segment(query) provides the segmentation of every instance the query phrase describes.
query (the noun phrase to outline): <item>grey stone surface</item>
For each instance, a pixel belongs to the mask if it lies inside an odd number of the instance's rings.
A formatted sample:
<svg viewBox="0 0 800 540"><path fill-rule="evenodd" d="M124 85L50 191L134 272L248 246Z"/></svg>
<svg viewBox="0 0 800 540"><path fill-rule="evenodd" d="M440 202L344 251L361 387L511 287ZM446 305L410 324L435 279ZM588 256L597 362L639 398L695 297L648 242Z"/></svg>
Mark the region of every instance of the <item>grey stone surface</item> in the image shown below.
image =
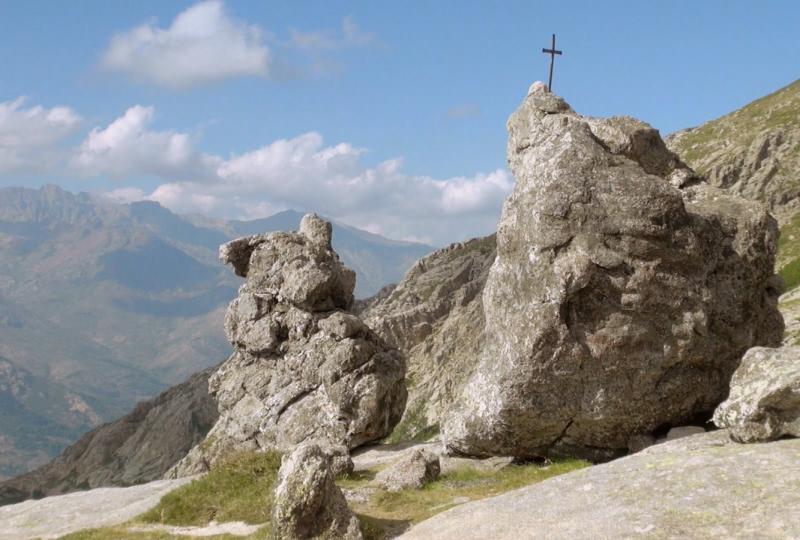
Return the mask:
<svg viewBox="0 0 800 540"><path fill-rule="evenodd" d="M764 348L758 347L748 351L732 378L730 396L715 411L713 420L717 426L729 428L733 439L739 442L749 442L774 440L784 436L800 437L800 347Z"/></svg>
<svg viewBox="0 0 800 540"><path fill-rule="evenodd" d="M404 489L420 489L426 484L438 478L441 471L439 456L433 452L429 452L423 449L416 449L377 474L375 479L377 483L390 492L400 491Z"/></svg>
<svg viewBox="0 0 800 540"><path fill-rule="evenodd" d="M652 433L658 426L687 424L699 414L709 414L725 398L731 376L743 354L752 346L780 344L784 325L776 306L781 282L773 275L778 226L761 203L743 200L703 183L666 146L651 126L630 118L586 119L566 107L542 107L541 100L553 100L535 88L509 120L508 161L518 183L505 203L497 234L497 254L482 294L486 328L479 362L443 428L443 439L451 452L473 455L557 456L568 455L600 460L625 453L630 435Z"/></svg>
<svg viewBox="0 0 800 540"><path fill-rule="evenodd" d="M352 305L353 273L344 267L330 247L330 227L315 216L306 216L302 223L302 233L276 233L264 235L257 243L246 239L232 242L221 249L222 257L245 272L247 281L227 311L225 331L234 348L233 354L210 379L208 387L219 403L220 418L203 442L195 447L169 475L185 475L204 471L216 460L232 451L277 449L286 453L306 440L327 440L331 445L352 448L386 436L400 419L406 399L404 358L364 324L358 317L341 309ZM249 261L243 262L245 252L250 252Z"/></svg>
<svg viewBox="0 0 800 540"><path fill-rule="evenodd" d="M176 480L161 480L131 487L98 488L88 491L56 496L0 507L0 540L52 539L85 529L104 527L123 523L156 506L164 495L188 482L194 478L189 477Z"/></svg>
<svg viewBox="0 0 800 540"><path fill-rule="evenodd" d="M312 443L304 443L296 448L292 453L284 457L277 479L272 517L273 536L282 540L306 540L314 538L325 539L362 540L358 518L348 508L344 495L335 483L329 457L319 445Z"/></svg>
<svg viewBox="0 0 800 540"><path fill-rule="evenodd" d="M368 307L363 315L365 322L389 343L397 347L405 354L408 368L408 384L409 396L405 414L397 429L406 440L436 432L442 417L451 406L477 363L484 326L482 292L491 265L495 257L495 236L491 236L450 245L419 260L393 290L381 296Z"/></svg>
<svg viewBox="0 0 800 540"><path fill-rule="evenodd" d="M684 438L655 446L632 456L563 475L492 498L465 504L435 516L415 526L399 538L407 540L521 540L526 539L567 540L584 539L613 540L625 538L660 539L777 539L800 538L800 482L800 468L796 465L800 452L800 440L785 440L763 444L741 445L730 442L727 432L719 431Z"/></svg>

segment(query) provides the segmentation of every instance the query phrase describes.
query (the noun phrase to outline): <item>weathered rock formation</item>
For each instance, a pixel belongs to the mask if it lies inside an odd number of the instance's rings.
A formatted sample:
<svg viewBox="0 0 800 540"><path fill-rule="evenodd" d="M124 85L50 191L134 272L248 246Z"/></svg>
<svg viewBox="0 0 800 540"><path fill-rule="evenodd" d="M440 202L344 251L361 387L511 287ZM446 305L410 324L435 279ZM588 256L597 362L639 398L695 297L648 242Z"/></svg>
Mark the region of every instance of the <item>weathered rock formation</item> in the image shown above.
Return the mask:
<svg viewBox="0 0 800 540"><path fill-rule="evenodd" d="M524 538L567 540L586 538L611 539L721 538L730 539L783 539L800 537L800 488L800 468L796 466L800 443L797 439L750 445L734 444L723 429L654 446L632 456L562 475L495 497L458 506L420 523L398 538L405 540L518 540Z"/></svg>
<svg viewBox="0 0 800 540"><path fill-rule="evenodd" d="M791 436L800 437L800 347L766 348L758 348L750 349L742 360L731 381L730 396L715 411L713 420L718 427L729 428L733 440L745 443L775 440L783 436Z"/></svg>
<svg viewBox="0 0 800 540"><path fill-rule="evenodd" d="M208 378L217 368L212 367L194 375L184 382L169 389L155 398L138 404L132 412L116 421L105 424L89 432L67 448L51 462L33 471L0 483L0 505L13 503L28 499L105 486L126 486L148 482L160 478L204 438L218 418L217 405L208 392Z"/></svg>
<svg viewBox="0 0 800 540"><path fill-rule="evenodd" d="M491 265L495 257L495 235L451 245L419 260L395 288L372 303L363 314L364 321L388 342L405 353L407 361L409 397L405 415L395 431L398 437L405 440L432 434L438 430L441 417L450 407L472 372L480 349L484 326L482 292Z"/></svg>
<svg viewBox="0 0 800 540"><path fill-rule="evenodd" d="M273 535L276 539L289 540L330 539L353 540L362 540L358 519L348 507L343 493L335 484L329 456L319 445L312 443L303 443L290 454L284 457L277 479L272 514Z"/></svg>
<svg viewBox="0 0 800 540"><path fill-rule="evenodd" d="M631 118L592 119L579 116L562 100L537 83L509 121L508 162L517 179L515 190L505 203L497 235L497 257L490 271L483 295L486 330L480 361L443 430L449 450L474 455L573 455L602 460L624 452L632 435L651 433L659 427L685 424L700 414L709 415L727 394L730 378L746 350L755 345L779 345L784 325L776 306L781 282L773 274L778 225L761 203L747 201L707 185L665 147L655 128Z"/></svg>
<svg viewBox="0 0 800 540"><path fill-rule="evenodd" d="M357 317L347 312L353 302L354 274L342 264L331 246L331 225L312 214L302 219L299 233L274 233L239 239L220 247L221 260L233 265L235 272L247 280L229 307L226 318L226 333L234 348L234 353L210 379L209 387L219 404L220 418L204 442L193 449L171 474L184 475L204 470L219 457L232 451L275 449L288 452L303 441L317 439L351 448L386 436L399 420L406 400L404 359L396 350L389 347Z"/></svg>
<svg viewBox="0 0 800 540"><path fill-rule="evenodd" d="M426 484L438 478L441 471L439 456L433 452L429 452L423 449L416 449L377 474L375 480L388 491L395 492L405 489L420 489Z"/></svg>
<svg viewBox="0 0 800 540"><path fill-rule="evenodd" d="M783 221L795 215L800 205L800 80L795 82L738 110L695 128L680 131L667 137L667 144L696 170L705 176L710 184L727 189L743 197L764 202Z"/></svg>

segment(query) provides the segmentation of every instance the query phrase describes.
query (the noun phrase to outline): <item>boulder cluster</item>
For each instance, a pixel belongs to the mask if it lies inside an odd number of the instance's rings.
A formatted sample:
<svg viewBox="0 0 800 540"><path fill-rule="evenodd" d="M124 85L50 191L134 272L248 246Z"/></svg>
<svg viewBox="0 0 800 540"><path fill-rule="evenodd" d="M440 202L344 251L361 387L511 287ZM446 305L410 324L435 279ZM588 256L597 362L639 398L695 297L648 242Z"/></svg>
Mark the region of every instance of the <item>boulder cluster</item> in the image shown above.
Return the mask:
<svg viewBox="0 0 800 540"><path fill-rule="evenodd" d="M235 351L209 380L209 390L217 399L220 417L205 439L172 472L178 476L204 471L219 458L235 451L276 450L289 453L302 442L316 440L346 450L386 436L400 419L406 403L405 359L349 311L353 303L354 273L343 265L331 247L331 224L314 215L306 215L297 233L278 232L238 239L220 247L220 260L232 265L237 275L247 278L227 311L225 332Z"/></svg>
<svg viewBox="0 0 800 540"><path fill-rule="evenodd" d="M443 436L449 451L473 455L553 456L566 455L605 460L625 452L632 437L708 417L728 393L730 379L744 353L753 346L778 346L782 340L783 320L776 306L782 283L773 273L779 228L762 204L738 198L708 185L666 148L655 128L629 117L597 119L578 116L564 100L535 83L519 109L509 119L508 161L518 183L505 203L497 234L497 254L483 291L485 337L479 360L453 411L445 417Z"/></svg>

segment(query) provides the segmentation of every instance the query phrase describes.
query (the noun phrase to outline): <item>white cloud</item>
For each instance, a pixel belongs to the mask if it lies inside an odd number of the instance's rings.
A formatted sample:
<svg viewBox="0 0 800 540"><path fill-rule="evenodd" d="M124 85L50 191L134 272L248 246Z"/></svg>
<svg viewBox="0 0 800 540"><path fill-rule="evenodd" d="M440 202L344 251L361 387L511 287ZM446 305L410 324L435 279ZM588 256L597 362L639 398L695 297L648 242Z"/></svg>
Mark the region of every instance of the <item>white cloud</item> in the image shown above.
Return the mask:
<svg viewBox="0 0 800 540"><path fill-rule="evenodd" d="M179 131L153 129L154 107L135 105L107 125L94 127L69 156L55 153L64 137L73 132L81 118L69 108L24 108L21 100L0 104L0 172L23 163L31 170L35 162L43 170L77 174L85 178L127 180L104 194L107 199L121 203L152 199L179 213L200 213L214 217L249 219L267 216L284 209L318 212L337 220L390 238L420 239L439 244L493 232L503 202L513 187L513 180L504 168L485 174L441 179L407 173L399 157L374 164L367 163L365 150L349 143L326 144L319 133L309 132L290 139L280 139L251 151L225 158L199 152L191 135ZM157 188L145 190L142 186L155 180ZM50 162L41 156L54 155Z"/></svg>
<svg viewBox="0 0 800 540"><path fill-rule="evenodd" d="M298 49L308 51L316 51L368 46L375 42L374 34L362 31L358 26L352 16L347 16L342 20L340 32L328 31L303 32L293 28L289 28L291 46Z"/></svg>
<svg viewBox="0 0 800 540"><path fill-rule="evenodd" d="M137 105L128 109L125 114L105 127L92 129L71 160L71 166L84 177L105 175L116 178L151 176L185 179L206 178L215 170L218 159L198 153L194 149L189 135L172 131L151 131L147 129L154 116L154 108Z"/></svg>
<svg viewBox="0 0 800 540"><path fill-rule="evenodd" d="M310 132L292 139L282 139L256 150L219 162L214 179L205 182L191 181L166 182L147 197L179 212L211 213L222 217L246 219L268 215L280 209L312 210L372 232L395 238L425 238L437 243L445 243L493 231L504 199L513 187L512 177L501 168L491 173L443 180L406 174L399 159L389 160L372 167L363 164L363 150L344 143L326 147L320 134Z"/></svg>
<svg viewBox="0 0 800 540"><path fill-rule="evenodd" d="M208 0L190 7L176 17L169 28L163 29L150 22L114 37L102 58L102 66L108 69L129 74L140 81L177 89L215 82L228 78L240 76L267 76L270 63L270 52L263 42L263 34L258 27L229 17L221 0Z"/></svg>
<svg viewBox="0 0 800 540"><path fill-rule="evenodd" d="M0 102L0 172L22 172L46 170L58 158L59 152L57 144L75 131L81 121L80 116L69 107L56 107L49 109L38 106L24 108L25 98L21 97L13 101Z"/></svg>

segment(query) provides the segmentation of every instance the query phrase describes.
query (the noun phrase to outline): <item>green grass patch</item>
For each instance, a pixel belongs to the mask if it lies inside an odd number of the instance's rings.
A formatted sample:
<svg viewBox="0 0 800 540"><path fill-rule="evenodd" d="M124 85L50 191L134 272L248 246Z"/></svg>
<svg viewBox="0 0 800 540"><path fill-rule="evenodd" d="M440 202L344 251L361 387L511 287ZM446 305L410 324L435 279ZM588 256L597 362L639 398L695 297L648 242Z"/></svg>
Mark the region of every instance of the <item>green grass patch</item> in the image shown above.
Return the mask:
<svg viewBox="0 0 800 540"><path fill-rule="evenodd" d="M123 526L98 529L92 529L78 532L63 537L59 540L186 540L194 537L182 535L175 535L160 531L132 531ZM269 527L265 527L252 535L245 537L229 535L215 535L201 537L205 540L272 540L272 536Z"/></svg>
<svg viewBox="0 0 800 540"><path fill-rule="evenodd" d="M420 490L409 489L394 493L378 490L372 495L368 503L353 505L353 510L358 514L362 524L362 530L367 540L381 540L400 529L419 522L464 502L486 498L542 481L548 478L589 466L588 462L580 460L560 460L546 465L538 464L511 465L499 471L483 471L470 467L460 468L443 475ZM368 486L375 473L370 473L359 479L341 479L338 484L349 489Z"/></svg>
<svg viewBox="0 0 800 540"><path fill-rule="evenodd" d="M783 279L786 285L786 291L789 291L800 285L800 259L794 259L780 269L779 274Z"/></svg>
<svg viewBox="0 0 800 540"><path fill-rule="evenodd" d="M158 523L174 525L191 525L202 526L213 520L218 522L241 521L251 524L267 524L270 519L272 505L273 489L281 461L281 455L275 452L263 453L248 452L234 455L213 467L207 475L175 490L164 496L156 507L139 517L139 521L147 523Z"/></svg>
<svg viewBox="0 0 800 540"><path fill-rule="evenodd" d="M428 440L434 436L439 434L440 429L438 424L429 424L425 412L425 401L419 401L406 410L403 417L386 440L387 444L395 444L403 442L423 442Z"/></svg>

